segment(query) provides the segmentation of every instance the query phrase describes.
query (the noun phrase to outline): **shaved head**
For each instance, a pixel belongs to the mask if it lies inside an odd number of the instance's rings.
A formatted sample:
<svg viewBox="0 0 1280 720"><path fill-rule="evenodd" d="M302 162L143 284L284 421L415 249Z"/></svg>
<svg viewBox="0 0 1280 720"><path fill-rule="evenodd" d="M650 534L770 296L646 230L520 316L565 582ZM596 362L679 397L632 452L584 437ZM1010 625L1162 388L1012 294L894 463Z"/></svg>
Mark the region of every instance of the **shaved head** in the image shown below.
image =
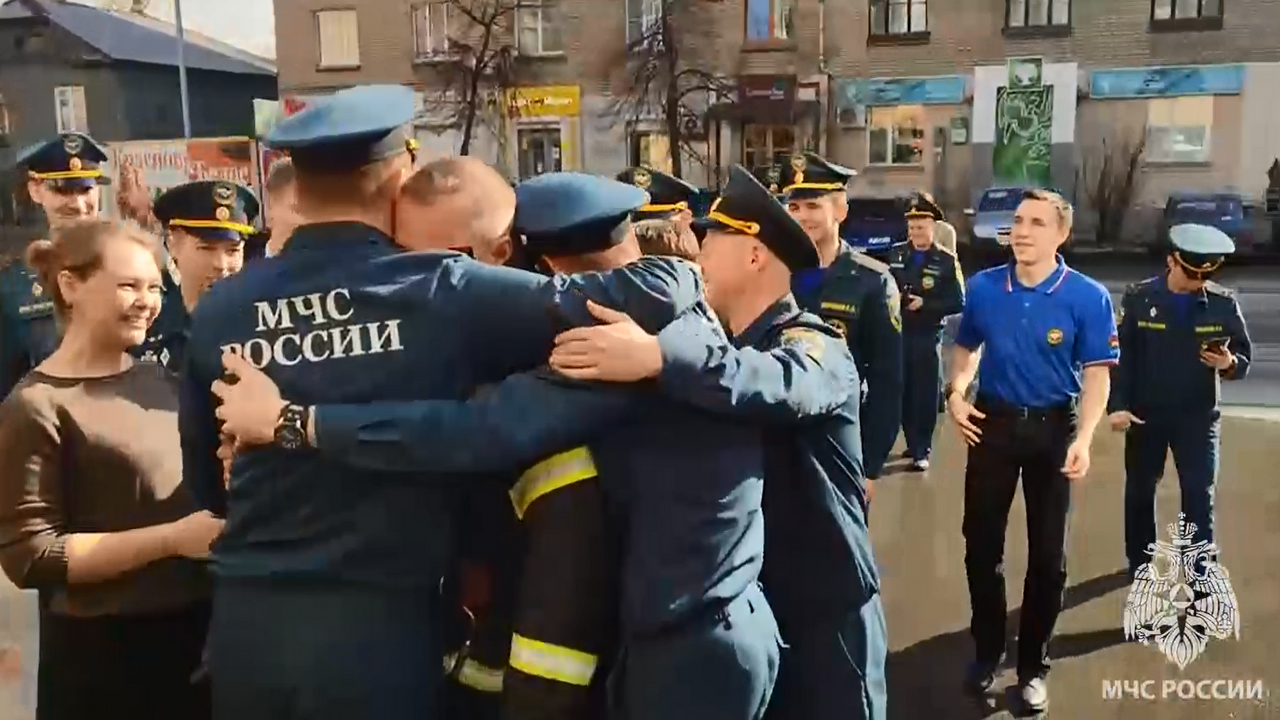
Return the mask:
<svg viewBox="0 0 1280 720"><path fill-rule="evenodd" d="M470 249L480 260L504 250L500 247L504 242L509 256L509 232L513 221L516 201L514 191L503 176L483 161L470 157L455 157L435 160L426 164L411 176L402 188L397 217L397 239L402 246L412 250L443 249Z"/></svg>

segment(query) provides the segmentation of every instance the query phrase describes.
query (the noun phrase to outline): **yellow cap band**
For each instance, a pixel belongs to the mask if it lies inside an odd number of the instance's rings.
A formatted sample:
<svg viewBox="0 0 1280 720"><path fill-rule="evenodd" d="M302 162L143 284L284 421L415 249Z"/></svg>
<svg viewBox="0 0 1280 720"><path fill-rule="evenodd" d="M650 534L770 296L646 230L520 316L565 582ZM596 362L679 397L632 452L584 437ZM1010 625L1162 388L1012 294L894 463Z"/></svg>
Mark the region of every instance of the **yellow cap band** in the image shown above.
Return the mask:
<svg viewBox="0 0 1280 720"><path fill-rule="evenodd" d="M722 199L717 199L713 204L707 216L708 218L747 235L755 236L759 234L761 228L758 223L740 220L726 215L718 211L718 207Z"/></svg>
<svg viewBox="0 0 1280 720"><path fill-rule="evenodd" d="M643 212L652 212L675 211L688 209L688 203L684 202L669 204L647 204L638 209Z"/></svg>
<svg viewBox="0 0 1280 720"><path fill-rule="evenodd" d="M1201 273L1212 272L1218 269L1223 263L1225 259L1221 258L1215 262L1211 263L1206 267L1196 267L1190 264L1183 259L1180 252L1175 251L1174 256L1178 263L1188 270L1197 273Z"/></svg>
<svg viewBox="0 0 1280 720"><path fill-rule="evenodd" d="M170 226L207 229L229 229L244 234L251 234L256 231L252 226L232 222L212 220L185 220L175 219L168 222Z"/></svg>
<svg viewBox="0 0 1280 720"><path fill-rule="evenodd" d="M89 169L91 170L64 171L45 173L29 172L30 178L44 180L75 179L102 177L103 173L100 169Z"/></svg>
<svg viewBox="0 0 1280 720"><path fill-rule="evenodd" d="M843 190L846 186L842 183L809 183L803 182L794 184L784 188L782 192L788 192L799 189L826 190L832 191Z"/></svg>

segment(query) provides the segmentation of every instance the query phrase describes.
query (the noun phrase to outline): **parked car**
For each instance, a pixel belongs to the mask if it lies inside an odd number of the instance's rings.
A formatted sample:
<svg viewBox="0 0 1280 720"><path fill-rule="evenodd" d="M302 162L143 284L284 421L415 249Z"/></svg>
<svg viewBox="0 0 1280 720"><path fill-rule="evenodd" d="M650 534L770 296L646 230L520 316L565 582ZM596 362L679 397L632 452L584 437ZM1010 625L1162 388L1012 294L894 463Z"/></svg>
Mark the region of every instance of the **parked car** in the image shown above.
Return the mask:
<svg viewBox="0 0 1280 720"><path fill-rule="evenodd" d="M1007 262L1009 255L1009 244L1015 213L1026 189L1022 187L993 187L984 191L975 208L968 208L963 212L970 220L970 227L964 242L959 247L961 258L969 273Z"/></svg>
<svg viewBox="0 0 1280 720"><path fill-rule="evenodd" d="M1193 223L1215 227L1228 235L1238 244L1247 244L1250 240L1249 224L1246 220L1245 209L1246 203L1242 195L1232 192L1177 192L1170 195L1165 205L1154 246L1150 248L1154 254L1163 254L1168 247L1170 227L1178 224Z"/></svg>
<svg viewBox="0 0 1280 720"><path fill-rule="evenodd" d="M890 248L907 240L907 223L905 217L908 201L907 196L881 197L851 197L848 201L848 213L839 230L841 238L855 248L882 259Z"/></svg>

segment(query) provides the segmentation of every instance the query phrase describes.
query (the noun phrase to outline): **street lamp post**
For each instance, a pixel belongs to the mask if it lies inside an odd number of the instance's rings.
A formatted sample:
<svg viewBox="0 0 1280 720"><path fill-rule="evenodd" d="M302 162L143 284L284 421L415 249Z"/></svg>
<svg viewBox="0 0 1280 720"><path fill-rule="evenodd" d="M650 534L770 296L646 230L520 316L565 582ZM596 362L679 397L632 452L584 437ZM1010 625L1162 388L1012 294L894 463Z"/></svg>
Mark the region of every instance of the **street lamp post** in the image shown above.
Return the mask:
<svg viewBox="0 0 1280 720"><path fill-rule="evenodd" d="M185 33L182 16L182 0L174 0L175 21L177 37L177 51L180 87L180 97L182 112L184 138L191 139L191 128L187 71L185 60Z"/></svg>

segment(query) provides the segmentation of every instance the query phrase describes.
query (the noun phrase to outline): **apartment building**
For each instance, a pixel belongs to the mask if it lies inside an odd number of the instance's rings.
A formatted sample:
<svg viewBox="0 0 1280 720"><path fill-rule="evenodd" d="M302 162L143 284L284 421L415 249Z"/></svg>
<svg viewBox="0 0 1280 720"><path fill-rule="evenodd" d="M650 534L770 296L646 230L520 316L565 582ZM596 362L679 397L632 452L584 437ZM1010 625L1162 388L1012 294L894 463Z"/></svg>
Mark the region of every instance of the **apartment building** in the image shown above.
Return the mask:
<svg viewBox="0 0 1280 720"><path fill-rule="evenodd" d="M858 192L886 193L930 188L955 210L992 183L1037 183L1072 189L1080 165L1099 161L1104 139L1111 149L1146 138L1143 193L1154 200L1175 189L1232 188L1262 199L1267 169L1280 150L1280 0L888 0L667 0L680 67L702 70L724 86L697 99L681 126L686 144L702 161L684 164L687 179L713 185L733 161L753 166L784 162L799 150L814 149L859 170ZM521 71L497 123L487 121L471 147L522 177L555 168L610 173L637 160L659 164L671 151L660 113L622 113L619 99L631 61L627 46L661 20L662 0L520 0L507 33ZM432 117L448 40L479 0L275 0L281 95L300 97L359 82L393 82L417 85L423 93L420 139L438 152L456 152L458 133Z"/></svg>

